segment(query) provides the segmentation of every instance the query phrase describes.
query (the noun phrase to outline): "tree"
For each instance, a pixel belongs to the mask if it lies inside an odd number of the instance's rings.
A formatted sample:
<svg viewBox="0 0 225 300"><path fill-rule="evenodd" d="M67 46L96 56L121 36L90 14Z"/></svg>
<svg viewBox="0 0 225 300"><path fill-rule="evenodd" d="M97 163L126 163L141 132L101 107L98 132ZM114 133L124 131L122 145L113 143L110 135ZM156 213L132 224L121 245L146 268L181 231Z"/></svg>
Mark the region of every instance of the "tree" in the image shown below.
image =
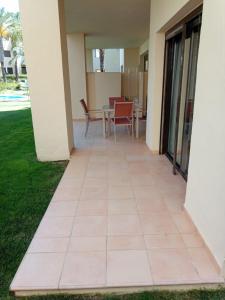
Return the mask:
<svg viewBox="0 0 225 300"><path fill-rule="evenodd" d="M1 8L0 11L0 60L2 75L4 81L6 81L6 76L4 66L4 52L3 43L3 39L8 39L10 35L10 28L11 28L13 23L12 14L8 12L6 12L4 8Z"/></svg>
<svg viewBox="0 0 225 300"><path fill-rule="evenodd" d="M24 56L23 43L21 25L20 20L19 13L17 13L13 15L13 23L10 29L10 36L12 48L12 59L10 62L10 64L14 64L15 74L16 80L17 82L19 78L18 67L18 63L20 59L21 64L24 60Z"/></svg>
<svg viewBox="0 0 225 300"><path fill-rule="evenodd" d="M99 49L100 55L100 71L103 72L104 72L104 49Z"/></svg>

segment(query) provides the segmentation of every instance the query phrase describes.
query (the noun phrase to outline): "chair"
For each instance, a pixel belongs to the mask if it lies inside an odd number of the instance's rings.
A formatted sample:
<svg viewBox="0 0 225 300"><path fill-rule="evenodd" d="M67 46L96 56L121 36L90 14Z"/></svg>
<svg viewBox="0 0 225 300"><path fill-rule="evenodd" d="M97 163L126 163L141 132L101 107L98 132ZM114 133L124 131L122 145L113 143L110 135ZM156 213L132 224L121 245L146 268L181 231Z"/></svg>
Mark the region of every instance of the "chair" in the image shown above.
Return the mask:
<svg viewBox="0 0 225 300"><path fill-rule="evenodd" d="M125 101L125 97L109 97L109 104L110 106L114 106L114 103L117 102L124 102Z"/></svg>
<svg viewBox="0 0 225 300"><path fill-rule="evenodd" d="M116 126L127 126L129 130L130 126L131 128L132 135L133 137L134 127L133 106L133 102L126 102L122 101L124 102L114 102L114 115L112 119L112 120L114 127L114 136L116 141Z"/></svg>
<svg viewBox="0 0 225 300"><path fill-rule="evenodd" d="M85 137L86 137L88 132L89 124L90 121L94 121L96 119L91 118L90 113L91 112L98 113L102 113L102 111L100 110L89 110L84 99L81 99L80 102L84 112L85 116L86 126L85 133Z"/></svg>

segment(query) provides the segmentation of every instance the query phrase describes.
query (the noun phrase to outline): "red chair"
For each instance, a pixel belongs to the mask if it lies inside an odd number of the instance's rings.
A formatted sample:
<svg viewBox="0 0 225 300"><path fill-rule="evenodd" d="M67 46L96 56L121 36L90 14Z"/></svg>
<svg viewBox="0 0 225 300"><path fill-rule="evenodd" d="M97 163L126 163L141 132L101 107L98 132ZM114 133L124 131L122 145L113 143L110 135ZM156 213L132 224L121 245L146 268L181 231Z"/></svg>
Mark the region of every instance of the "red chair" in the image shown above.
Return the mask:
<svg viewBox="0 0 225 300"><path fill-rule="evenodd" d="M114 105L114 115L112 119L112 120L114 127L114 136L116 141L116 127L119 126L127 126L129 130L130 127L131 129L132 135L133 137L134 127L133 106L133 102L116 102L115 100Z"/></svg>
<svg viewBox="0 0 225 300"><path fill-rule="evenodd" d="M110 106L114 106L114 103L117 102L124 102L125 101L125 97L109 97L109 104Z"/></svg>
<svg viewBox="0 0 225 300"><path fill-rule="evenodd" d="M86 137L88 132L89 124L90 121L94 121L94 120L92 117L91 119L90 112L98 113L102 113L102 111L100 110L89 110L84 99L81 99L80 102L84 112L85 116L86 126L85 133L85 137Z"/></svg>

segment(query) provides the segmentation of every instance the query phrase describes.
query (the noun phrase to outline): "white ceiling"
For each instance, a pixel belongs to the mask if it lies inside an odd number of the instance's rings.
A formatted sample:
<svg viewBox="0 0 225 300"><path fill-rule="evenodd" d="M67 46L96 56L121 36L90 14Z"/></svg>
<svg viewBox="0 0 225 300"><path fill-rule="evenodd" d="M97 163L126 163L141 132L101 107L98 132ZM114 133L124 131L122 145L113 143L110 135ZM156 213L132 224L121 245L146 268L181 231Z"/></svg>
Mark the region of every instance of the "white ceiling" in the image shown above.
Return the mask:
<svg viewBox="0 0 225 300"><path fill-rule="evenodd" d="M66 28L68 33L77 32L84 32L86 35L86 48L129 48L138 47L149 37L149 32L150 0L65 0L65 6Z"/></svg>

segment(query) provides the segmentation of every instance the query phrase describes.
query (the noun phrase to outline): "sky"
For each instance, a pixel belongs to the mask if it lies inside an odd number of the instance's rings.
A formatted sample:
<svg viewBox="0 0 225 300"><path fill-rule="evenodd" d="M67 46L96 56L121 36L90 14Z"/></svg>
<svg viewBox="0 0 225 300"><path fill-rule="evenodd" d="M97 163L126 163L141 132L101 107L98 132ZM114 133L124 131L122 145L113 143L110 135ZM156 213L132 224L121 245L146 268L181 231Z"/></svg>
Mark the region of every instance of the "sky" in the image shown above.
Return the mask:
<svg viewBox="0 0 225 300"><path fill-rule="evenodd" d="M4 7L6 11L13 12L18 12L19 10L18 0L0 0L0 8L3 7Z"/></svg>

